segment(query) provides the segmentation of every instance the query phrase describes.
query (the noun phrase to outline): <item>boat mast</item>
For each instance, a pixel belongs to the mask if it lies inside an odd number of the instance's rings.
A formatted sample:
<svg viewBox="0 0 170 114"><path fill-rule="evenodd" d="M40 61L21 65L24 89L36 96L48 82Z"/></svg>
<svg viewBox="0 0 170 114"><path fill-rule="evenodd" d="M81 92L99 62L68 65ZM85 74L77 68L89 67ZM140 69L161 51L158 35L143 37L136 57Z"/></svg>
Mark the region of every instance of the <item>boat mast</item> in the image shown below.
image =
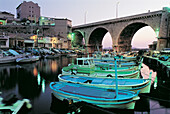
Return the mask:
<svg viewBox="0 0 170 114"><path fill-rule="evenodd" d="M117 74L117 62L116 57L114 57L115 65L115 73L116 85L116 98L118 95L118 87Z"/></svg>

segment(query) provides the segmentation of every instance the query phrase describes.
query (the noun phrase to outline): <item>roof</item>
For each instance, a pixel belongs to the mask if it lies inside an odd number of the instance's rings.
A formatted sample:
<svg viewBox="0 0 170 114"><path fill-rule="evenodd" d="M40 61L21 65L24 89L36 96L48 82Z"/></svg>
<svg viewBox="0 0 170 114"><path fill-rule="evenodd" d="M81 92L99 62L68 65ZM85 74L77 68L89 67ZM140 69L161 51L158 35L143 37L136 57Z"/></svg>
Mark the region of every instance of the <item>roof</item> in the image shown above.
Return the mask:
<svg viewBox="0 0 170 114"><path fill-rule="evenodd" d="M4 11L2 12L0 11L1 14L7 14L13 16L14 16L14 14Z"/></svg>

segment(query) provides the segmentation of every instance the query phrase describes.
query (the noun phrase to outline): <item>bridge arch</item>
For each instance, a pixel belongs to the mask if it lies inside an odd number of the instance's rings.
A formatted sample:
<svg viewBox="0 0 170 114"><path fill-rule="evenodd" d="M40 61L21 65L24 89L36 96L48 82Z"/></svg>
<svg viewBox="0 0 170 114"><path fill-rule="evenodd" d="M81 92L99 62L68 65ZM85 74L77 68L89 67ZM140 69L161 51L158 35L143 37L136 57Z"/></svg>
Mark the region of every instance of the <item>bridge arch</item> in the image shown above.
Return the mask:
<svg viewBox="0 0 170 114"><path fill-rule="evenodd" d="M83 34L85 33L79 30L75 30L74 32L73 30L73 36L71 42L73 47L83 47L84 43L85 42L82 42L86 40L83 40L85 35Z"/></svg>
<svg viewBox="0 0 170 114"><path fill-rule="evenodd" d="M119 50L117 51L130 51L131 49L131 42L134 35L137 31L143 27L148 26L150 26L144 23L139 22L135 22L135 23L128 24L127 26L123 28L123 29L120 33L119 37L118 38L118 42L119 48L118 46Z"/></svg>
<svg viewBox="0 0 170 114"><path fill-rule="evenodd" d="M87 44L89 48L90 46L92 50L91 49L92 53L94 51L99 51L100 50L101 52L102 48L102 41L106 33L110 31L105 27L99 26L100 27L93 28L93 31L92 29L87 40Z"/></svg>

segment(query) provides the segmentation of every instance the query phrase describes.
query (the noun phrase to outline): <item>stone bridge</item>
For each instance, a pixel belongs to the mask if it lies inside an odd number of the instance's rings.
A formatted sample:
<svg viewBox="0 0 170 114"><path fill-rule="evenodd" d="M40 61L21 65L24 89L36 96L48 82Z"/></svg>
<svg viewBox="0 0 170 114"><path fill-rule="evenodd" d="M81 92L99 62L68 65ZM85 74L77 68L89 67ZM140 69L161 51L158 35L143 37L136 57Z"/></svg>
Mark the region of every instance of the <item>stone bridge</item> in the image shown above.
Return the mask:
<svg viewBox="0 0 170 114"><path fill-rule="evenodd" d="M139 29L145 26L150 26L155 32L157 36L158 42L157 40L157 45L156 50L160 50L164 48L170 47L170 41L169 43L170 35L170 8L166 7L165 6L162 10L151 12L136 15L125 17L108 20L97 22L76 26L73 27L72 30L75 36L74 36L73 40L74 44L82 45L82 41L84 38L85 44L90 54L91 53L98 49L100 49L101 51L103 37L104 37L107 32L109 32L112 38L112 46L114 50L119 52L122 51L131 51L131 42L134 35ZM95 48L98 47L100 48Z"/></svg>

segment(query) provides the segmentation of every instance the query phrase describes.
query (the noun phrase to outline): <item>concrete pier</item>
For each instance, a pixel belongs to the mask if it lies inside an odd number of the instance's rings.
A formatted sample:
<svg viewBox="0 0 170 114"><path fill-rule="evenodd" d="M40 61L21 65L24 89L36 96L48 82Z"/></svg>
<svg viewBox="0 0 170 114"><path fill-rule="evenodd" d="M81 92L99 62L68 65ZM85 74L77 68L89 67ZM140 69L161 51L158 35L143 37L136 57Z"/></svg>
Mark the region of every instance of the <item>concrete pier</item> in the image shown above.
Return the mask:
<svg viewBox="0 0 170 114"><path fill-rule="evenodd" d="M163 61L158 59L160 58L148 56L144 56L144 63L151 67L152 69L153 67L153 70L159 71L167 75L164 76L168 76L165 78L169 78L170 76L170 62L168 61Z"/></svg>

